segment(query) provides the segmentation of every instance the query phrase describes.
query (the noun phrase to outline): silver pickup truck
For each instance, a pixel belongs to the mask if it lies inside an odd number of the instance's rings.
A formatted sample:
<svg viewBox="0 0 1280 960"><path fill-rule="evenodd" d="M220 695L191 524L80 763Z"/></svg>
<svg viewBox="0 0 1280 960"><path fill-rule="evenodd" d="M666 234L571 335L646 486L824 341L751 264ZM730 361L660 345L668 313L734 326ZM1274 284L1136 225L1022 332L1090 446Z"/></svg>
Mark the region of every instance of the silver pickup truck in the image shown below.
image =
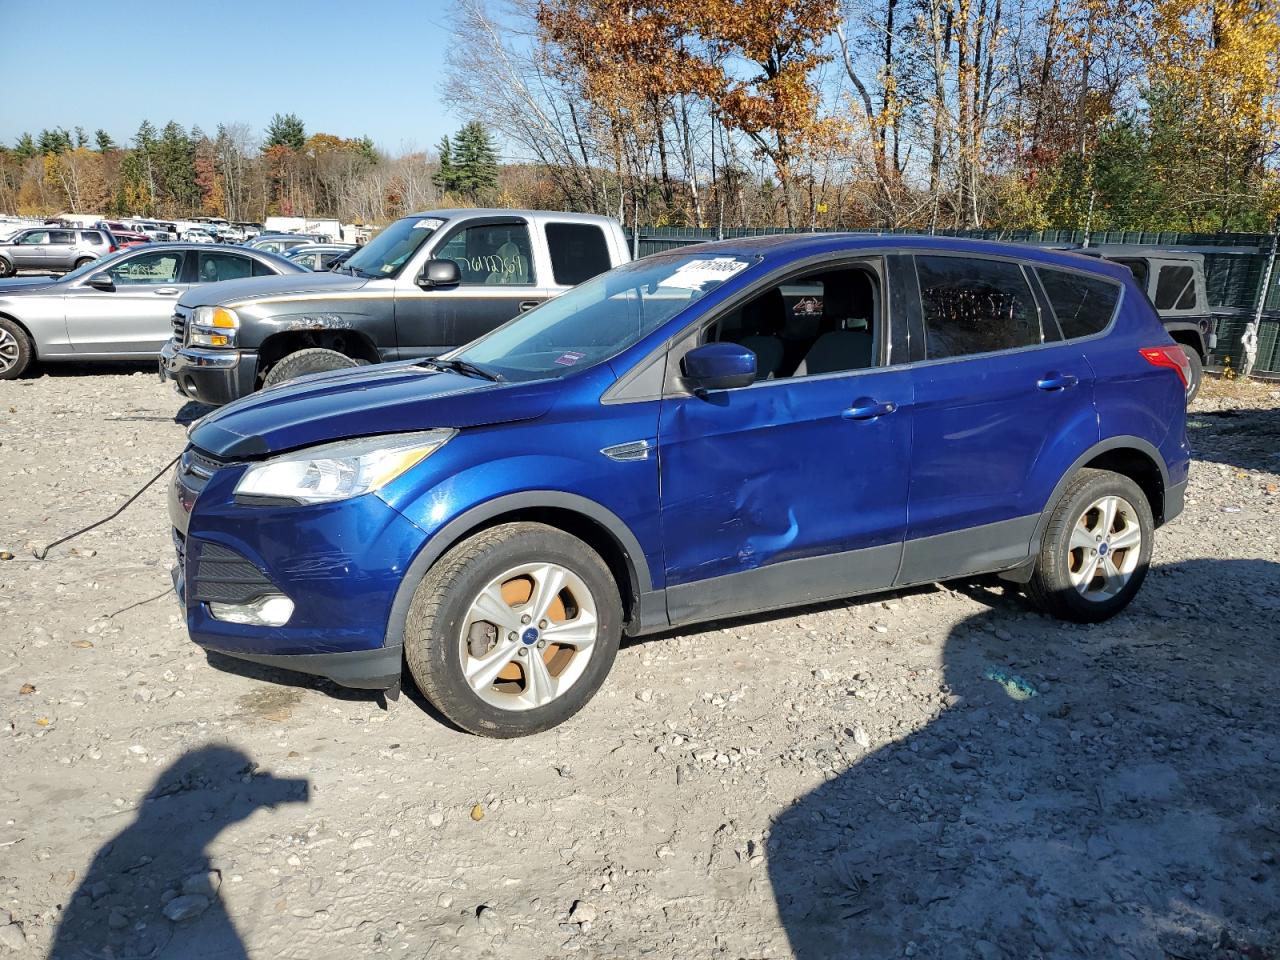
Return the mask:
<svg viewBox="0 0 1280 960"><path fill-rule="evenodd" d="M161 351L159 374L188 399L218 405L308 373L391 360L431 357L465 344L557 294L630 259L625 236L617 221L601 216L534 211L463 209L421 212L395 221L333 271L235 281L193 290L179 301L173 317L173 336Z"/></svg>

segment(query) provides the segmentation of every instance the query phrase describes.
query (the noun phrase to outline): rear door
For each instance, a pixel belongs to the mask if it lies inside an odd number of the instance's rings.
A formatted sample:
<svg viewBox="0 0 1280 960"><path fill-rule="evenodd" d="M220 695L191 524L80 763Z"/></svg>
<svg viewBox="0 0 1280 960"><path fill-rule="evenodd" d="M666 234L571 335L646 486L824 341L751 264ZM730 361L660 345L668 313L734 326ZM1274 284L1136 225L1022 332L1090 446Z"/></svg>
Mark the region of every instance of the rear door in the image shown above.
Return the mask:
<svg viewBox="0 0 1280 960"><path fill-rule="evenodd" d="M461 284L450 290L423 290L416 284L416 272L407 269L397 278L395 316L400 357L404 358L432 356L473 340L547 299L552 293L537 269L529 225L522 217L468 219L447 232L433 246L432 258L456 261L461 273Z"/></svg>
<svg viewBox="0 0 1280 960"><path fill-rule="evenodd" d="M1030 270L1012 259L928 253L915 256L919 296L912 339L919 354L912 365L915 402L906 541L899 584L918 583L1013 565L1028 555L1031 538L1053 487L1079 453L1096 441L1098 431L1093 403L1094 376L1078 341L1064 341Z"/></svg>
<svg viewBox="0 0 1280 960"><path fill-rule="evenodd" d="M184 268L193 253L162 247L143 250L112 263L103 271L112 278L115 290L104 291L88 286L83 277L64 297L68 335L75 352L96 355L155 355L172 334L171 319L176 301L191 285L184 280ZM248 258L236 256L248 265Z"/></svg>
<svg viewBox="0 0 1280 960"><path fill-rule="evenodd" d="M76 231L67 229L55 229L49 231L49 242L45 250L45 263L51 270L69 270L73 265L76 254Z"/></svg>

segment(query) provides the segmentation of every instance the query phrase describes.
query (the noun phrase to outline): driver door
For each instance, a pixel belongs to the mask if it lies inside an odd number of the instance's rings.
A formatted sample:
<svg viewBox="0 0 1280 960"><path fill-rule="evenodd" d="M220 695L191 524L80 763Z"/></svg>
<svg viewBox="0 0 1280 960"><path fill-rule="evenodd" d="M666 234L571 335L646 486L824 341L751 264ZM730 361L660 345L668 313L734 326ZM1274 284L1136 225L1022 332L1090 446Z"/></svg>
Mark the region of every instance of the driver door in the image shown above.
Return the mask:
<svg viewBox="0 0 1280 960"><path fill-rule="evenodd" d="M461 281L456 288L422 290L416 282L421 263L413 270L405 270L397 280L395 316L400 358L431 357L466 344L549 298L553 292L537 274L527 221L519 217L469 219L443 236L433 247L431 258L454 260L460 268Z"/></svg>
<svg viewBox="0 0 1280 960"><path fill-rule="evenodd" d="M114 290L102 290L89 286L87 281L94 273L81 279L64 297L68 335L74 352L95 355L156 355L172 333L171 319L176 301L191 285L183 281L185 260L194 255L189 252L162 248L145 250L114 262L101 271L112 278Z"/></svg>

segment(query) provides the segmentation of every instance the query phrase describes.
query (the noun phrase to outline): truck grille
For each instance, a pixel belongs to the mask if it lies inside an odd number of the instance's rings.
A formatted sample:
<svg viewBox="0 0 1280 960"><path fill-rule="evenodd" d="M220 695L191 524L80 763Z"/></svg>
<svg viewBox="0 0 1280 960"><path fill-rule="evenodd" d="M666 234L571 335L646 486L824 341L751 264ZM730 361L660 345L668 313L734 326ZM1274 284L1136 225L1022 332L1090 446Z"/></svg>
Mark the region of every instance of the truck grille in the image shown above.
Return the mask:
<svg viewBox="0 0 1280 960"><path fill-rule="evenodd" d="M172 320L173 334L174 340L180 347L186 344L186 331L188 323L188 312L186 308L179 306L175 308Z"/></svg>

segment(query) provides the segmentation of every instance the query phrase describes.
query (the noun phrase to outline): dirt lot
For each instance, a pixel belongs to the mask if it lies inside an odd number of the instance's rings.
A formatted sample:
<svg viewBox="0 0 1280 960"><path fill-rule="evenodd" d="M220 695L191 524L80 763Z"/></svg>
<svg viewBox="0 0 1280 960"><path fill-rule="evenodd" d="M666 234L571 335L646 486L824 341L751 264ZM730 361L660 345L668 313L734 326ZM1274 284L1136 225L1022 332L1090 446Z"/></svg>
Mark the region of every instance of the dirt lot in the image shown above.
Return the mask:
<svg viewBox="0 0 1280 960"><path fill-rule="evenodd" d="M1033 614L1016 593L992 583L956 584L708 626L626 646L600 696L568 725L528 741L490 742L453 732L408 698L383 711L373 697L288 675L210 663L187 639L168 585L171 550L159 485L115 521L36 562L30 550L109 512L183 445L178 400L145 369L76 370L0 385L0 549L14 553L0 568L0 955L106 958L529 957L919 958L1259 958L1280 956L1280 727L1274 703L1280 614L1280 395L1274 386L1210 385L1191 415L1196 462L1186 514L1159 533L1151 577L1129 613L1103 627L1064 627Z"/></svg>

